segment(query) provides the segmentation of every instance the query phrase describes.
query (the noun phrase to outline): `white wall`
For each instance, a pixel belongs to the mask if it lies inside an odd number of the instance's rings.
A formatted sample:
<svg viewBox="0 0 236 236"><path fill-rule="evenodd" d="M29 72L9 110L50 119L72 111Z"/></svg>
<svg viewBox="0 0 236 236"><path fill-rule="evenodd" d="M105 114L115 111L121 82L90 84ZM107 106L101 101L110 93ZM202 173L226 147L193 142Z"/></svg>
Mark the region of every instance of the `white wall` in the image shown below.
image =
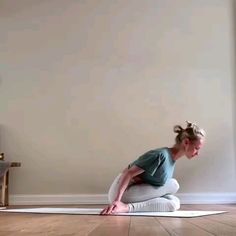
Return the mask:
<svg viewBox="0 0 236 236"><path fill-rule="evenodd" d="M112 180L126 165L144 152L155 147L172 145L174 141L173 126L188 120L196 122L207 131L207 142L198 159L189 162L185 157L178 161L175 176L181 184L180 193L235 192L235 160L233 131L235 119L233 109L235 105L234 94L234 40L232 2L228 0L174 0L86 1L59 0L43 1L0 1L0 148L9 160L22 161L22 167L11 170L11 194L87 194L106 193Z"/></svg>

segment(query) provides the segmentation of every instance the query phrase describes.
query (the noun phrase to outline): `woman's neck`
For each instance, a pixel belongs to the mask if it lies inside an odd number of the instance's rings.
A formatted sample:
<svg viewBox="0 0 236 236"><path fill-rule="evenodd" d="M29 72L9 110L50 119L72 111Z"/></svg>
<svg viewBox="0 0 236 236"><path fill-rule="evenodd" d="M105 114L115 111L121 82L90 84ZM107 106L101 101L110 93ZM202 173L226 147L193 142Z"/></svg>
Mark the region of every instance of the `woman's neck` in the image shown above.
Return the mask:
<svg viewBox="0 0 236 236"><path fill-rule="evenodd" d="M180 146L176 145L172 146L174 147L169 148L171 152L173 160L175 160L175 161L182 157L183 155L184 157L184 150L182 150L182 148Z"/></svg>

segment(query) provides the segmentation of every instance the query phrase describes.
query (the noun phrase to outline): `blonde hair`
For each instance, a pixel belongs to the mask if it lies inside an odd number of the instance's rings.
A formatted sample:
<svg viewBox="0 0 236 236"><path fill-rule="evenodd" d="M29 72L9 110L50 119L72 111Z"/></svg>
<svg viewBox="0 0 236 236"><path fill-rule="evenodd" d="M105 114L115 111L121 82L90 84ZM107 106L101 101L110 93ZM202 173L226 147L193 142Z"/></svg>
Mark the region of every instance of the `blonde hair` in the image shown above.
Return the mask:
<svg viewBox="0 0 236 236"><path fill-rule="evenodd" d="M195 123L192 123L188 121L186 121L187 123L187 127L185 129L183 128L179 125L174 126L174 132L177 133L175 140L177 144L181 143L183 139L187 138L191 141L195 141L205 137L206 135L205 131L197 126Z"/></svg>

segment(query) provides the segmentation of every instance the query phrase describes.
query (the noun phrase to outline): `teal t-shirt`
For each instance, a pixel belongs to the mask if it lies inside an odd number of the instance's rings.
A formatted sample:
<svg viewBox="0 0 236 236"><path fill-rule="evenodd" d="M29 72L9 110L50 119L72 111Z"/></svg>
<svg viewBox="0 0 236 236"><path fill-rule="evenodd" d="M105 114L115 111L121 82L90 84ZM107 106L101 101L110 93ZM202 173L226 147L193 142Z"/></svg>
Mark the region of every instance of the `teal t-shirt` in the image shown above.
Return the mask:
<svg viewBox="0 0 236 236"><path fill-rule="evenodd" d="M129 165L128 168L129 168L134 165L135 165L144 170L144 172L138 176L143 180L144 183L152 184L150 185L160 186L164 185L167 179L172 178L174 170L175 165L175 161L172 158L171 152L170 152L169 148L165 147L153 150L147 152L141 156L136 160Z"/></svg>

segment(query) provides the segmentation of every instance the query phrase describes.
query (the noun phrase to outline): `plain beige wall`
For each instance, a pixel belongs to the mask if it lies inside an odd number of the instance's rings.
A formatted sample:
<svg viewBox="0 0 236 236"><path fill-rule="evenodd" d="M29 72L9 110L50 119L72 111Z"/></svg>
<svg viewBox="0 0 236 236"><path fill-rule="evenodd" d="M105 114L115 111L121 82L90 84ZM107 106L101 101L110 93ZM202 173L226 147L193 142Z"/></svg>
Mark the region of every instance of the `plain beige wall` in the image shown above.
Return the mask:
<svg viewBox="0 0 236 236"><path fill-rule="evenodd" d="M207 131L207 142L197 159L189 161L185 158L178 161L175 176L181 184L180 192L235 192L235 160L233 132L235 118L233 113L234 99L234 40L232 2L228 0L120 0L116 1L104 0L98 1L46 0L42 1L30 0L0 0L0 139L1 151L6 153L8 160L21 161L23 166L12 171L10 194L21 194L106 193L112 180L126 165L144 152L156 147L173 145L174 139L172 129L175 124L185 125L185 120L195 121Z"/></svg>

